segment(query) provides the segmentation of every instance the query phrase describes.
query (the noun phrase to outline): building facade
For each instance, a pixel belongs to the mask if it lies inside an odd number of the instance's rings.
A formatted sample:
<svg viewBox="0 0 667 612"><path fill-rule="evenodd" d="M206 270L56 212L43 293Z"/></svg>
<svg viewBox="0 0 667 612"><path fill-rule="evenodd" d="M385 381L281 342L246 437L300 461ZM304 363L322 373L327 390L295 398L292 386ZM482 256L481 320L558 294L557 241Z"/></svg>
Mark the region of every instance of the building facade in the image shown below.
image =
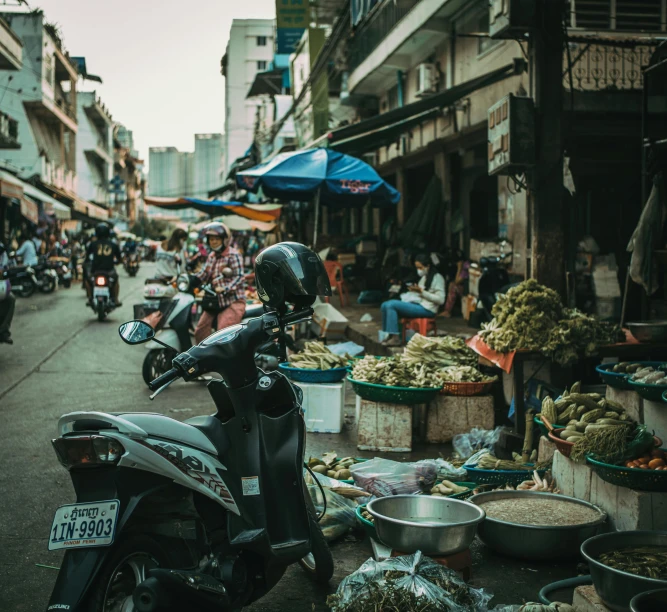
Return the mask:
<svg viewBox="0 0 667 612"><path fill-rule="evenodd" d="M206 199L208 196L208 192L218 186L221 182L221 168L223 153L223 136L219 133L212 133L210 134L195 134L195 147L193 157L194 171L193 186L192 193L194 197Z"/></svg>
<svg viewBox="0 0 667 612"><path fill-rule="evenodd" d="M257 104L256 100L246 97L257 73L266 71L274 57L274 33L275 23L273 19L233 19L225 55L221 61L221 72L225 79L225 117L224 150L224 172L225 178L235 160L244 157L252 144L256 118Z"/></svg>
<svg viewBox="0 0 667 612"><path fill-rule="evenodd" d="M149 168L148 191L151 196L170 197L178 197L184 195L183 191L185 184L183 154L175 147L149 147Z"/></svg>

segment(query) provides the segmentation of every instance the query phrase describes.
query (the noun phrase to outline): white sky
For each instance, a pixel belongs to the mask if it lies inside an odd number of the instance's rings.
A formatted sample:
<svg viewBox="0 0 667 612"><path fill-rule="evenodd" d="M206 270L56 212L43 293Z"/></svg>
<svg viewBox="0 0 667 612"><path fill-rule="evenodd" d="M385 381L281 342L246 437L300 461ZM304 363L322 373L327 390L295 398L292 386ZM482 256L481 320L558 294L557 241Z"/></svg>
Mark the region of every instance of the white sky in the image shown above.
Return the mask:
<svg viewBox="0 0 667 612"><path fill-rule="evenodd" d="M29 0L30 8L43 8L47 21L57 23L61 28L65 47L72 56L85 56L89 73L101 76L105 84L85 82L85 90L95 89L109 109L114 119L124 124L134 132L135 145L147 163L149 146L174 146L183 151L194 150L194 133L224 132L224 80L220 73L220 60L225 50L233 18L275 18L275 0L192 0L179 2L174 0Z"/></svg>

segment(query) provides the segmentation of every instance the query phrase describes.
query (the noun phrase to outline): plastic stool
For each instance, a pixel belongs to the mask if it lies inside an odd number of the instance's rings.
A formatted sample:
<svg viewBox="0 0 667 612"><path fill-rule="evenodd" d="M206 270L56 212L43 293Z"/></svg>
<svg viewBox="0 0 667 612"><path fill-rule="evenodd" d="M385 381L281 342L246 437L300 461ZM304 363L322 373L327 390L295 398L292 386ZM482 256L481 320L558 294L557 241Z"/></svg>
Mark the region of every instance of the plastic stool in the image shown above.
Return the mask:
<svg viewBox="0 0 667 612"><path fill-rule="evenodd" d="M409 328L426 337L431 330L433 335L437 335L437 326L435 317L431 318L424 318L405 318L401 319L402 331L402 339L404 344L406 341L406 333Z"/></svg>

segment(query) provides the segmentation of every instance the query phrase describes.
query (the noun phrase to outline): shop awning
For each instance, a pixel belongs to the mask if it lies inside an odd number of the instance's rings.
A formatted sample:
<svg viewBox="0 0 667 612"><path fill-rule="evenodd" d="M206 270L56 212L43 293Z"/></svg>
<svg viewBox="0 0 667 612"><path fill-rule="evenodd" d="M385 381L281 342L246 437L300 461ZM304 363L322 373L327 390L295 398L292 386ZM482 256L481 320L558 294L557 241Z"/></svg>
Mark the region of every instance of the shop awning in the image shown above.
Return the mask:
<svg viewBox="0 0 667 612"><path fill-rule="evenodd" d="M342 152L359 154L391 143L404 132L424 121L435 116L441 109L454 104L461 99L483 88L525 71L527 67L526 61L518 57L514 62L479 77L475 78L423 99L354 124L337 129L328 134L328 146Z"/></svg>
<svg viewBox="0 0 667 612"><path fill-rule="evenodd" d="M82 199L75 195L60 189L50 184L39 181L38 185L41 191L51 195L57 200L68 205L74 214L74 210L87 218L78 218L79 220L94 224L100 221L108 220L109 216L109 211L102 207ZM72 214L73 218L77 219L77 217Z"/></svg>
<svg viewBox="0 0 667 612"><path fill-rule="evenodd" d="M71 211L69 207L53 198L46 193L38 189L31 184L23 182L23 188L24 194L31 200L42 202L47 213L52 214L58 219L63 220L71 219Z"/></svg>
<svg viewBox="0 0 667 612"><path fill-rule="evenodd" d="M10 173L0 169L0 196L7 198L20 200L23 195L23 187L22 189L23 181Z"/></svg>
<svg viewBox="0 0 667 612"><path fill-rule="evenodd" d="M205 200L194 198L184 198L148 197L144 198L145 204L154 206L168 210L177 210L192 209L200 211L213 216L222 215L237 215L249 219L257 221L270 222L275 221L280 215L280 208L271 207L269 208L263 207L259 209L248 207L239 202L229 202L217 200Z"/></svg>
<svg viewBox="0 0 667 612"><path fill-rule="evenodd" d="M282 91L283 75L284 69L273 69L273 70L257 73L253 82L245 98L249 98L261 95L273 95L280 94Z"/></svg>

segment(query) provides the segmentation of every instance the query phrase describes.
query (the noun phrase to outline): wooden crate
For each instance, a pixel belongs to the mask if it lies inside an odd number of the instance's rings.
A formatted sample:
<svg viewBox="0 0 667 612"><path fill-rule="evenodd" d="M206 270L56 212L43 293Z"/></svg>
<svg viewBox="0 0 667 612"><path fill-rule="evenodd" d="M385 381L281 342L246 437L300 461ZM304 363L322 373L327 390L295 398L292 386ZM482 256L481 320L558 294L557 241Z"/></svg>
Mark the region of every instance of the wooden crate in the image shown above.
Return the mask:
<svg viewBox="0 0 667 612"><path fill-rule="evenodd" d="M367 451L400 452L410 452L412 448L412 417L413 407L400 404L374 402L361 399L359 406L358 429L358 436L357 449Z"/></svg>
<svg viewBox="0 0 667 612"><path fill-rule="evenodd" d="M494 427L494 410L493 397L489 395L468 397L440 395L428 405L428 410L426 432L426 441L430 443L444 443L452 440L455 435L469 432L474 426L491 431Z"/></svg>

